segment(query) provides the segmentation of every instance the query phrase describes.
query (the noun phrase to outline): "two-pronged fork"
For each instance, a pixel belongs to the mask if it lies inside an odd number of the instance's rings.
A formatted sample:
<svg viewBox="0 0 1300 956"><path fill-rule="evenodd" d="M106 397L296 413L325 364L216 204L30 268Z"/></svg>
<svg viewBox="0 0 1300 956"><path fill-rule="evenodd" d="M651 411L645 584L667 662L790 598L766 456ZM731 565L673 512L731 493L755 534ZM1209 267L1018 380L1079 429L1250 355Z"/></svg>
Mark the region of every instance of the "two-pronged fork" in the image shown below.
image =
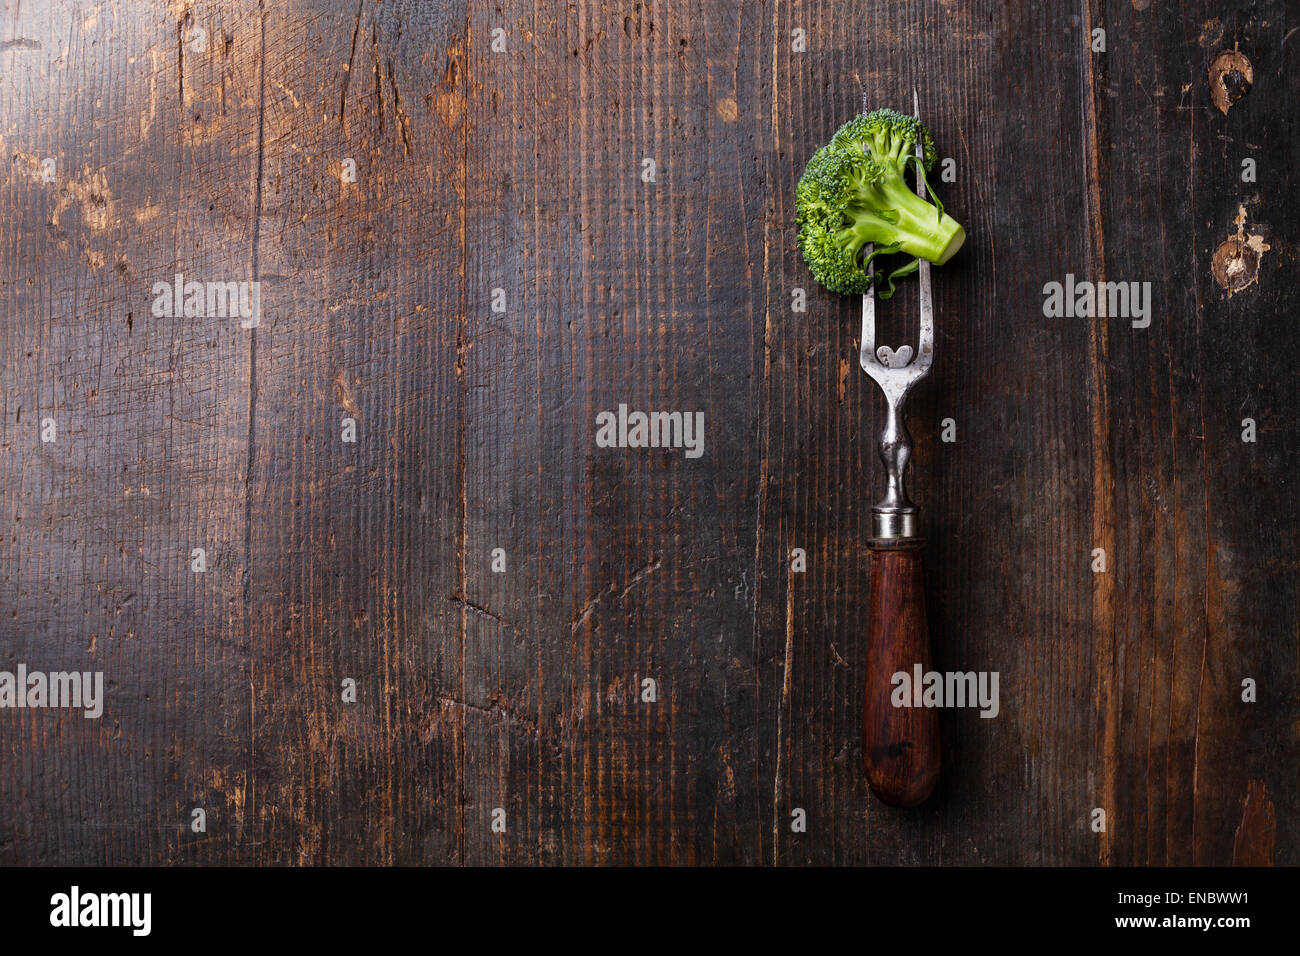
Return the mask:
<svg viewBox="0 0 1300 956"><path fill-rule="evenodd" d="M886 422L880 437L880 455L887 472L886 496L872 509L872 571L870 584L866 687L862 736L865 767L871 790L886 804L908 807L922 802L933 789L939 773L939 738L936 711L920 705L920 687L914 687L904 707L893 704L893 675L903 672L911 682L918 666L923 674L931 668L921 561L922 538L918 534L917 507L908 499L903 481L912 446L903 417L903 405L910 391L930 370L933 358L933 311L929 261L920 260L920 328L918 352L905 345L895 351L875 343L875 293L871 290L861 298L863 310L860 365L881 388L887 402ZM918 176L917 193L925 198L925 181ZM914 90L914 112L919 116L918 96ZM923 160L922 144L918 136L917 156Z"/></svg>

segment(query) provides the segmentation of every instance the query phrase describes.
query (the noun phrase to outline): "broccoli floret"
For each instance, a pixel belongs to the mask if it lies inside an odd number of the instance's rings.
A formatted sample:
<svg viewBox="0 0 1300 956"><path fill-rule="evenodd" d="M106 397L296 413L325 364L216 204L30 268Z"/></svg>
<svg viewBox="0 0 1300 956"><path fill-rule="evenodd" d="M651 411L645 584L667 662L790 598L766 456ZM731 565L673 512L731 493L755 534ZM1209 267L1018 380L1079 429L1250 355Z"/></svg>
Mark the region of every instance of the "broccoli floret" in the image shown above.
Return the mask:
<svg viewBox="0 0 1300 956"><path fill-rule="evenodd" d="M922 182L937 158L931 135L917 119L887 108L848 120L809 161L796 189L796 217L799 248L815 279L831 291L849 294L864 294L872 282L865 266L877 255L903 253L914 257L906 265L888 272L877 270L877 281L887 284L877 292L882 299L893 294L893 278L915 271L921 258L941 266L956 253L966 239L963 227L944 212L936 196L933 203L921 198L907 185L904 175L910 165ZM874 243L873 255L864 258L863 247ZM923 158L916 157L917 137L921 138Z"/></svg>

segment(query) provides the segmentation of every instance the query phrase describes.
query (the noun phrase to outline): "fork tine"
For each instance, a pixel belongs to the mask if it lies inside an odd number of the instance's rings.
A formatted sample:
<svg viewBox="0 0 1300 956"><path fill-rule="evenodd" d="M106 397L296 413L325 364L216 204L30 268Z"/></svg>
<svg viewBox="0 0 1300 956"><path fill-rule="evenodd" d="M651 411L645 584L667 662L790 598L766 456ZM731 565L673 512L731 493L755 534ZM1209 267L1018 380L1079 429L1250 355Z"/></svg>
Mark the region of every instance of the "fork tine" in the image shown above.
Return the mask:
<svg viewBox="0 0 1300 956"><path fill-rule="evenodd" d="M922 260L919 268L920 290L920 323L919 346L917 362L927 368L931 362L933 351L933 307L930 277L930 262Z"/></svg>
<svg viewBox="0 0 1300 956"><path fill-rule="evenodd" d="M874 284L862 295L862 325L860 345L860 365L866 370L870 362L875 362L875 305ZM867 269L869 277L874 278L874 264L869 263ZM868 244L865 249L866 255L870 256L873 250L873 244Z"/></svg>
<svg viewBox="0 0 1300 956"><path fill-rule="evenodd" d="M933 305L931 287L930 262L922 259L919 268L920 296L920 327L917 363L923 367L928 368L932 360L933 348ZM917 179L917 193L922 199L926 198L926 189L923 177L918 172ZM916 154L920 163L924 163L923 137L918 136L916 146ZM914 115L919 121L919 95L914 87Z"/></svg>

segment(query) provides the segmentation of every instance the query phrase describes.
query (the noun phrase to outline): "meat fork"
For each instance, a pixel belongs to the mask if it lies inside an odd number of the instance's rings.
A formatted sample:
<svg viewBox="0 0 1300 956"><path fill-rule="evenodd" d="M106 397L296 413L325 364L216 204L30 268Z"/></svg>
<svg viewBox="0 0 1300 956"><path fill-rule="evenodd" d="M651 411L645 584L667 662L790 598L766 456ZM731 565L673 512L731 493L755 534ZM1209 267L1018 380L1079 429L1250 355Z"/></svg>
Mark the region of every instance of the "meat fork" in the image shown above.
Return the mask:
<svg viewBox="0 0 1300 956"><path fill-rule="evenodd" d="M921 561L923 538L918 535L918 510L907 496L904 479L912 446L902 413L907 394L929 373L933 359L933 308L929 261L920 260L920 332L917 352L906 344L895 351L886 346L876 347L874 285L862 296L861 367L881 388L887 402L885 424L880 436L880 456L887 472L886 496L872 510L872 569L869 597L866 686L862 738L864 762L870 788L886 805L911 806L924 802L937 781L940 760L937 716L934 710L921 706L918 675L930 671L930 657ZM905 673L912 688L906 706L894 706L893 674ZM918 175L917 192L923 199L926 193L924 180ZM917 156L923 160L923 143L918 136ZM914 111L919 118L919 100L914 89Z"/></svg>

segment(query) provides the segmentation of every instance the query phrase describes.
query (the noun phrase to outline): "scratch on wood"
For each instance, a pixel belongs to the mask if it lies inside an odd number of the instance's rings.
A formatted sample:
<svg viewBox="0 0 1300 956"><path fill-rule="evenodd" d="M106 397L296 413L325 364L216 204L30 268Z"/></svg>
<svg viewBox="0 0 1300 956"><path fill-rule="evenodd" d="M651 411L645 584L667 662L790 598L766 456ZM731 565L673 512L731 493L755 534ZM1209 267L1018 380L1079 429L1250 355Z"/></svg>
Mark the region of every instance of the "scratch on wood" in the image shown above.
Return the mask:
<svg viewBox="0 0 1300 956"><path fill-rule="evenodd" d="M346 102L352 68L354 63L356 46L364 3L364 0L359 0L352 37L348 62L344 69L340 102L339 117L339 122L343 124L345 114Z"/></svg>
<svg viewBox="0 0 1300 956"><path fill-rule="evenodd" d="M184 63L184 17L177 20L178 86L178 101L183 109L185 104Z"/></svg>
<svg viewBox="0 0 1300 956"><path fill-rule="evenodd" d="M636 571L621 589L612 584L607 587L588 600L579 613L570 623L570 630L573 634L583 625L599 605L607 598L621 600L629 591L650 574L661 567L661 559L656 558Z"/></svg>
<svg viewBox="0 0 1300 956"><path fill-rule="evenodd" d="M445 695L439 695L435 698L442 707L466 711L470 711L504 719L509 722L515 723L527 728L532 736L537 739L541 739L541 729L537 722L530 717L518 715L504 706L500 700L494 698L490 700L488 704L476 704Z"/></svg>
<svg viewBox="0 0 1300 956"><path fill-rule="evenodd" d="M256 403L256 329L252 327L249 331L249 389L247 405L247 450L244 489L244 543L242 584L246 635L256 633L252 622L251 567L252 546L253 476L256 459L255 427ZM259 2L260 18L259 63L259 89L256 162L250 259L250 268L253 283L258 281L260 265L259 257L260 227L262 210L265 143L265 61L266 13ZM254 763L256 736L255 709L256 695L250 691L254 684L252 673L254 655L248 657L250 693L249 764L247 779L255 782ZM254 820L255 790L249 798L249 817Z"/></svg>
<svg viewBox="0 0 1300 956"><path fill-rule="evenodd" d="M485 607L468 600L462 595L453 595L449 600L458 606L483 616L487 617L497 623L514 630L514 626L496 613Z"/></svg>
<svg viewBox="0 0 1300 956"><path fill-rule="evenodd" d="M466 357L468 345L468 299L467 280L469 259L466 216L469 156L469 122L461 128L461 156L453 177L460 200L458 204L458 236L460 248L459 275L459 320L457 324L455 373L458 395L458 415L456 435L456 464L459 499L456 559L456 579L462 595L467 592L468 584L465 557L468 531L467 456L466 440L468 392L466 374ZM458 863L464 867L466 860L466 816L468 797L465 781L465 762L466 748L464 714L463 708L455 739L458 781L456 833ZM466 641L469 608L462 608L457 648L460 689L463 698L466 685ZM470 49L472 31L470 13L467 8L464 30L466 51Z"/></svg>
<svg viewBox="0 0 1300 956"><path fill-rule="evenodd" d="M411 149L409 130L409 119L403 106L397 84L392 61L390 59L387 63L387 71L394 102L394 109L398 122L398 127L403 143L404 155L410 155Z"/></svg>
<svg viewBox="0 0 1300 956"><path fill-rule="evenodd" d="M1109 367L1108 332L1105 317L1092 322L1089 333L1090 383L1093 476L1092 487L1092 548L1103 548L1109 562L1114 558L1115 524L1112 499L1113 483L1110 460L1109 385L1104 371ZM1108 813L1114 813L1117 805L1117 763L1118 699L1113 686L1115 667L1114 586L1112 573L1093 574L1092 617L1096 641L1094 647L1094 673L1102 759L1102 789L1101 800ZM1099 146L1097 126L1096 81L1092 55L1083 47L1086 68L1084 130L1086 164L1084 173L1088 191L1089 253L1091 271L1098 281L1105 281L1105 247L1102 221ZM1108 831L1101 831L1098 850L1101 863L1108 862L1112 851ZM1084 23L1092 23L1091 4L1084 2Z"/></svg>
<svg viewBox="0 0 1300 956"><path fill-rule="evenodd" d="M794 572L792 564L787 575L786 621L782 692L777 714L777 723L775 743L776 751L776 762L773 784L773 864L778 864L780 859L780 827L781 787L785 748L784 729L785 717L789 704L792 682L792 666L794 627Z"/></svg>

